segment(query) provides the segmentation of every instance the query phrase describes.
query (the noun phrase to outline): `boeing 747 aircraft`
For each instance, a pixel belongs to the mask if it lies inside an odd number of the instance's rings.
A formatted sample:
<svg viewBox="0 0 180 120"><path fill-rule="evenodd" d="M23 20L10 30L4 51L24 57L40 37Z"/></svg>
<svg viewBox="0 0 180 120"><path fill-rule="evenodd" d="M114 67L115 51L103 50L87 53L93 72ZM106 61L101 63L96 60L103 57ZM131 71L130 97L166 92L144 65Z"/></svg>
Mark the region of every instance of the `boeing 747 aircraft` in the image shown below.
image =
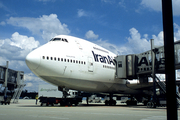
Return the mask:
<svg viewBox="0 0 180 120"><path fill-rule="evenodd" d="M116 70L115 69L115 64L113 60L116 55L109 51L95 44L80 38L70 36L66 35L60 35L53 38L46 44L36 49L27 55L26 59L26 63L30 70L37 76L43 80L48 82L59 87L60 90L67 89L97 93L120 94L140 94L143 92L140 90L130 89L127 85L127 80L121 79L116 79L115 74Z"/></svg>

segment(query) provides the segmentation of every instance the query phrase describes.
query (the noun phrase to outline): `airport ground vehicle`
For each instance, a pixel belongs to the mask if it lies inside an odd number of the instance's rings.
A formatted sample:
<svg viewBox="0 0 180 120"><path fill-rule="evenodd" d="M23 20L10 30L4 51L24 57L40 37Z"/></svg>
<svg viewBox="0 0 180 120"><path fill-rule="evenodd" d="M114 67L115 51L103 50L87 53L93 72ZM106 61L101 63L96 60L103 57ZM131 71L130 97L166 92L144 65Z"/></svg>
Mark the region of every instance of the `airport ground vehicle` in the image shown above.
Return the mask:
<svg viewBox="0 0 180 120"><path fill-rule="evenodd" d="M4 100L4 96L0 96L0 101L1 105L5 104L6 106L6 104L10 105L11 97L12 96L7 96L6 100Z"/></svg>
<svg viewBox="0 0 180 120"><path fill-rule="evenodd" d="M88 102L91 103L101 103L101 97L97 97L97 95L92 95L88 98Z"/></svg>
<svg viewBox="0 0 180 120"><path fill-rule="evenodd" d="M53 106L55 104L60 104L61 106L65 106L78 105L80 101L81 103L82 101L82 97L78 95L78 91L73 90L69 90L66 92L66 95L64 95L65 93L64 93L60 91L59 91L57 86L54 86L49 84L47 85L39 85L39 89L38 96L40 101L39 102L41 103L41 107L43 104L46 104L46 106L51 105Z"/></svg>

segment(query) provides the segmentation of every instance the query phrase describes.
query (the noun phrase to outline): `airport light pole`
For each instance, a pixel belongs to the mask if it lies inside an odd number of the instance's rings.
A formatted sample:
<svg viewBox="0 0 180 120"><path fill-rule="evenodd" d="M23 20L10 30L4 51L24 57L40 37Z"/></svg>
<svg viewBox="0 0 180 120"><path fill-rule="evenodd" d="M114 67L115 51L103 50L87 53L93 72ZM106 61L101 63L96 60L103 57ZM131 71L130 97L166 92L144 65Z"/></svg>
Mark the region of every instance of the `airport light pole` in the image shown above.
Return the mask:
<svg viewBox="0 0 180 120"><path fill-rule="evenodd" d="M166 88L167 106L167 120L177 120L177 107L176 90L175 72L175 67L174 50L174 38L173 25L173 21L172 4L172 0L162 0L162 6L163 24L164 38L164 42L165 60L165 65L166 83Z"/></svg>

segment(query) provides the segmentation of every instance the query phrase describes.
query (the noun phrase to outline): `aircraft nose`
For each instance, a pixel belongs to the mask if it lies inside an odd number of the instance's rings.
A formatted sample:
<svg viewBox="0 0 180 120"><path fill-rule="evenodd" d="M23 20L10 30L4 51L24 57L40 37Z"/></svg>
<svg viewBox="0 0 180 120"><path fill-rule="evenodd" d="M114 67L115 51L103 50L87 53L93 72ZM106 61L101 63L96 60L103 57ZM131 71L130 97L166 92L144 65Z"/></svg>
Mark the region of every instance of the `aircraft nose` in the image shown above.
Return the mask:
<svg viewBox="0 0 180 120"><path fill-rule="evenodd" d="M26 57L26 63L29 68L29 69L33 70L37 69L40 63L40 55L35 51L33 51L29 53Z"/></svg>

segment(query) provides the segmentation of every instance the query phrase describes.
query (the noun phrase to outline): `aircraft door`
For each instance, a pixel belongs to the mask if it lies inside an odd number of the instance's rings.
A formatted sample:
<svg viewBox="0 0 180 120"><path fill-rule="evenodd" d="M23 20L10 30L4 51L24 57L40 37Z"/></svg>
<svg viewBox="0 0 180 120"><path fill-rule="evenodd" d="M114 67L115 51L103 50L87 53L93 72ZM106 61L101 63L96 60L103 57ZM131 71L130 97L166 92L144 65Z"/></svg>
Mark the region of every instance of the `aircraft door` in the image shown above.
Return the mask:
<svg viewBox="0 0 180 120"><path fill-rule="evenodd" d="M92 57L88 57L88 72L93 72L94 67L93 62L93 61Z"/></svg>

